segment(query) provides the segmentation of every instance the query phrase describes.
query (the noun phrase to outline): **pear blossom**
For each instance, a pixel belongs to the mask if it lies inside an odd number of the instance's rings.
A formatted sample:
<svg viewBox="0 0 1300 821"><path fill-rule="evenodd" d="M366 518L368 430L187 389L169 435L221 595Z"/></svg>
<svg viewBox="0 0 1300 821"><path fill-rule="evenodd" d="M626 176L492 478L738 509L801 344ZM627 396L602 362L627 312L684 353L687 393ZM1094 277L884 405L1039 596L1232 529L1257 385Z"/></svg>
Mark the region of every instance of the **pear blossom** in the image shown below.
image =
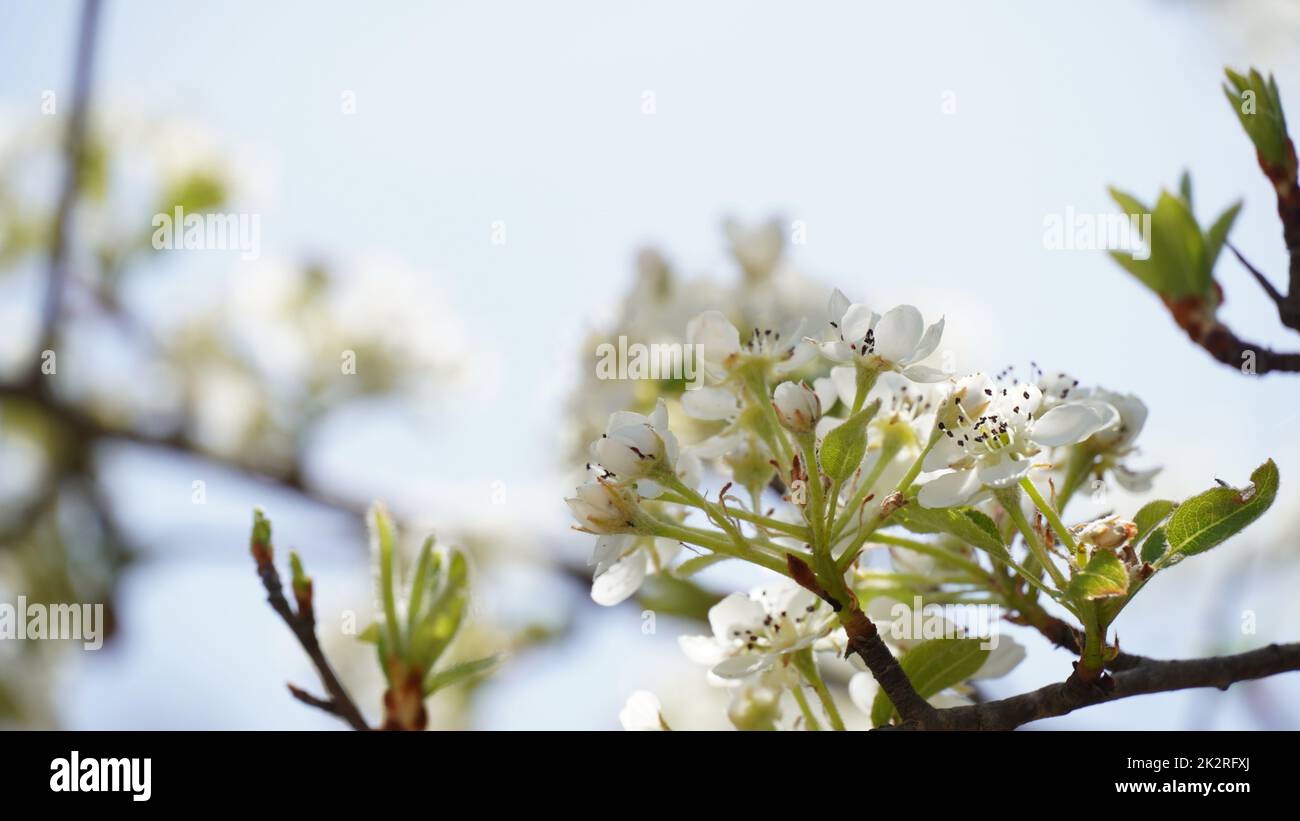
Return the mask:
<svg viewBox="0 0 1300 821"><path fill-rule="evenodd" d="M873 312L863 304L851 303L841 291L834 290L828 306L829 322L835 333L829 341L821 343L820 352L834 362L858 364L879 371L898 371L911 380L919 382L937 382L948 378L942 370L918 364L936 350L942 337L944 322L943 318L927 327L919 310L913 306L904 304L891 309L882 316Z"/></svg>
<svg viewBox="0 0 1300 821"><path fill-rule="evenodd" d="M944 434L927 455L922 468L927 471L952 470L922 485L917 499L927 508L948 507L965 503L983 487L1004 488L1016 484L1029 472L1033 458L1042 448L1076 444L1115 423L1118 413L1103 402L1063 402L1041 413L1042 393L1038 386L1022 383L1000 388L981 372L960 380L938 415L937 427Z"/></svg>
<svg viewBox="0 0 1300 821"><path fill-rule="evenodd" d="M816 351L801 338L802 321L784 331L754 328L748 340L742 345L739 332L727 317L718 310L708 310L693 318L687 325L687 342L693 345L701 345L704 370L716 380L724 380L740 365L757 360L763 361L775 375L786 374L803 366L815 357Z"/></svg>
<svg viewBox="0 0 1300 821"><path fill-rule="evenodd" d="M1161 468L1135 469L1124 464L1124 460L1136 451L1135 441L1145 425L1148 413L1146 405L1136 395L1116 393L1102 388L1096 388L1087 393L1088 400L1106 403L1117 411L1119 417L1114 424L1094 434L1083 443L1083 447L1099 458L1098 473L1109 470L1121 487L1131 492L1145 492L1150 490L1155 476L1160 472Z"/></svg>
<svg viewBox="0 0 1300 821"><path fill-rule="evenodd" d="M817 394L803 383L789 381L779 384L774 392L772 403L779 422L788 430L795 433L808 433L814 430L822 414L822 406Z"/></svg>
<svg viewBox="0 0 1300 821"><path fill-rule="evenodd" d="M565 498L572 514L584 531L602 535L631 533L637 527L629 515L630 506L635 504L624 492L604 479L596 479L587 482L577 488L574 497Z"/></svg>
<svg viewBox="0 0 1300 821"><path fill-rule="evenodd" d="M684 653L694 662L711 666L712 674L723 679L741 679L772 668L781 657L812 646L831 631L836 617L817 596L788 580L754 590L748 595L733 592L709 610L709 620L713 636L681 636L678 641Z"/></svg>
<svg viewBox="0 0 1300 821"><path fill-rule="evenodd" d="M680 543L672 539L622 534L599 539L589 563L595 566L590 596L594 602L603 606L612 606L620 603L637 593L648 576L669 566L682 548Z"/></svg>
<svg viewBox="0 0 1300 821"><path fill-rule="evenodd" d="M669 431L666 405L661 397L650 417L624 410L611 414L604 434L592 443L590 449L591 459L610 475L621 481L628 481L651 476L665 469L672 470L678 454L678 444L674 435Z"/></svg>
<svg viewBox="0 0 1300 821"><path fill-rule="evenodd" d="M662 706L657 696L649 691L639 690L630 694L623 709L619 712L619 719L624 731L663 731L671 729L662 716Z"/></svg>

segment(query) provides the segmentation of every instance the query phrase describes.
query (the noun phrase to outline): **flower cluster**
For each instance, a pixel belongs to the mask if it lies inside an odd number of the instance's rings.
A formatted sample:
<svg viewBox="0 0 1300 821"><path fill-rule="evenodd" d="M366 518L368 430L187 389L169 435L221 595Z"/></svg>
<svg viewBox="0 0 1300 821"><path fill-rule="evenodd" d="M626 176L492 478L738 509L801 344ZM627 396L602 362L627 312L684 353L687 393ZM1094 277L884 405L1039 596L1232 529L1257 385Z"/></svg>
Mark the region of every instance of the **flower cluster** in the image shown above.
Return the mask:
<svg viewBox="0 0 1300 821"><path fill-rule="evenodd" d="M589 448L588 480L568 501L580 530L595 534L593 599L611 605L636 594L648 574L662 574L684 581L720 562L749 563L779 577L752 591L726 595L707 612L712 635L683 636L679 644L689 659L707 667L709 680L730 693L729 720L742 729L845 727L849 722L888 722L892 707L858 653L848 653L852 613L865 614L885 636L883 606L913 601L1014 613L1021 624L1042 615L1042 605L1025 590L1041 590L1077 616L1086 606L1069 597L1070 582L1100 551L1119 552L1136 575L1130 522L1103 520L1072 529L1059 524L1068 499L1088 477L1137 491L1148 487L1154 472L1129 465L1147 410L1137 397L1082 386L1068 375L953 374L938 366L946 320L927 322L919 309L906 304L878 313L834 291L823 332L805 336L804 323L739 329L721 311L705 310L686 322L685 339L701 347L708 384L656 403L650 415L616 411ZM894 656L938 656L952 675L929 683L922 695L938 706L962 702L968 680L1005 675L1024 654L1009 638L992 648L941 618L942 636L885 640ZM628 728L663 729L671 726L657 698L643 691L634 694L621 718ZM672 428L691 430L690 445L680 445ZM860 708L846 723L840 701Z"/></svg>

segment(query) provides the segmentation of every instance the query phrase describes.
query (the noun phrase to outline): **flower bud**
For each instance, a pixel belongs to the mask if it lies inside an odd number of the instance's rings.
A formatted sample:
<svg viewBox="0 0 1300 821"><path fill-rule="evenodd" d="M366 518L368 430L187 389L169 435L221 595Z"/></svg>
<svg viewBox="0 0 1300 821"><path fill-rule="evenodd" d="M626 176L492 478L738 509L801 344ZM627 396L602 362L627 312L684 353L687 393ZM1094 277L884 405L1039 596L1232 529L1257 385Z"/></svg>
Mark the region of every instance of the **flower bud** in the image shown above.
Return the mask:
<svg viewBox="0 0 1300 821"><path fill-rule="evenodd" d="M1092 546L1109 550L1117 550L1137 534L1137 526L1132 522L1123 520L1113 515L1074 528L1075 534L1079 541Z"/></svg>
<svg viewBox="0 0 1300 821"><path fill-rule="evenodd" d="M780 699L782 692L780 688L760 682L740 686L735 691L727 711L728 717L738 730L772 730L781 716Z"/></svg>
<svg viewBox="0 0 1300 821"><path fill-rule="evenodd" d="M588 481L576 489L575 496L565 499L575 519L583 529L599 534L625 533L635 531L632 513L636 503L629 496L604 480Z"/></svg>
<svg viewBox="0 0 1300 821"><path fill-rule="evenodd" d="M592 443L590 450L593 460L620 481L628 481L652 476L665 470L672 471L677 455L676 439L668 430L667 410L661 398L652 416L620 411L611 415L604 435Z"/></svg>
<svg viewBox="0 0 1300 821"><path fill-rule="evenodd" d="M779 421L788 430L797 434L808 433L812 431L821 417L821 404L815 392L803 383L789 381L779 384L775 390L772 403Z"/></svg>

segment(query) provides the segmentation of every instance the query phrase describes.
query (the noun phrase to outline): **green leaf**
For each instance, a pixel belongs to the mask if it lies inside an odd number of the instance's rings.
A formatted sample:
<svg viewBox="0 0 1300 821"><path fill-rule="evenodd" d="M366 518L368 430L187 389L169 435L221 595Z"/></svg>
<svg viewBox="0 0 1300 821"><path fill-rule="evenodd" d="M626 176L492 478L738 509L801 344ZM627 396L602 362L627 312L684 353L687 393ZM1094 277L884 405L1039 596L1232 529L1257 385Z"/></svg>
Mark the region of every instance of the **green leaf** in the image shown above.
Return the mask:
<svg viewBox="0 0 1300 821"><path fill-rule="evenodd" d="M1183 502L1171 516L1165 528L1169 549L1161 561L1167 561L1176 556L1183 557L1204 552L1220 544L1252 523L1270 507L1276 496L1280 477L1275 463L1270 459L1252 473L1250 486L1241 490L1229 487L1216 487Z"/></svg>
<svg viewBox="0 0 1300 821"><path fill-rule="evenodd" d="M986 514L971 508L956 508L928 509L915 502L914 497L895 514L897 520L907 529L917 533L947 533L987 553L999 561L1010 562L1010 555L994 522Z"/></svg>
<svg viewBox="0 0 1300 821"><path fill-rule="evenodd" d="M378 567L379 591L385 613L388 647L394 652L401 653L402 647L400 627L397 615L394 585L394 539L393 524L385 507L381 503L377 502L372 505L368 518L370 527L372 552Z"/></svg>
<svg viewBox="0 0 1300 821"><path fill-rule="evenodd" d="M1242 207L1243 203L1238 201L1224 211L1206 233L1205 246L1205 254L1208 267L1212 271L1233 224Z"/></svg>
<svg viewBox="0 0 1300 821"><path fill-rule="evenodd" d="M922 642L906 653L900 661L901 666L919 695L928 699L943 690L967 680L977 672L987 659L989 651L980 646L984 642L978 638L934 639ZM894 711L894 706L882 688L877 694L872 706L871 715L873 726L880 726L888 722Z"/></svg>
<svg viewBox="0 0 1300 821"><path fill-rule="evenodd" d="M822 469L834 482L846 481L860 465L866 452L867 442L866 426L877 413L881 405L880 400L876 400L832 430L824 437L819 456Z"/></svg>
<svg viewBox="0 0 1300 821"><path fill-rule="evenodd" d="M430 585L430 579L436 572L433 549L434 545L434 536L430 535L423 544L420 552L415 571L410 584L408 599L408 632L413 631L419 617L425 593Z"/></svg>
<svg viewBox="0 0 1300 821"><path fill-rule="evenodd" d="M1179 195L1186 205L1189 211L1194 211L1193 193L1191 180L1189 172L1185 170L1180 178L1179 185Z"/></svg>
<svg viewBox="0 0 1300 821"><path fill-rule="evenodd" d="M468 564L463 552L453 550L447 552L441 561L435 560L444 569L437 574L437 589L426 610L418 615L418 620L411 632L410 648L407 657L409 664L423 673L427 673L456 636L468 607Z"/></svg>
<svg viewBox="0 0 1300 821"><path fill-rule="evenodd" d="M487 657L454 665L444 670L431 674L424 679L423 686L423 695L427 697L446 687L463 682L486 673L499 664L504 658L503 654L498 653Z"/></svg>
<svg viewBox="0 0 1300 821"><path fill-rule="evenodd" d="M1146 239L1150 245L1151 255L1149 262L1156 266L1161 280L1165 285L1160 294L1173 297L1204 296L1210 291L1210 271L1205 266L1205 244L1203 235L1189 208L1180 198L1162 190L1152 214L1150 234Z"/></svg>
<svg viewBox="0 0 1300 821"><path fill-rule="evenodd" d="M1133 540L1133 544L1140 544L1152 530L1166 518L1177 506L1175 502L1164 500L1155 500L1145 505L1138 511L1133 520L1138 530Z"/></svg>
<svg viewBox="0 0 1300 821"><path fill-rule="evenodd" d="M1294 179L1296 172L1294 156L1291 152L1285 117L1275 79L1270 75L1266 80L1258 70L1252 68L1246 76L1230 69L1224 69L1228 80L1223 87L1224 93L1243 128L1256 148L1263 164L1267 165L1270 176L1278 175Z"/></svg>
<svg viewBox="0 0 1300 821"><path fill-rule="evenodd" d="M1129 576L1125 566L1115 553L1104 549L1098 549L1083 569L1075 572L1066 588L1066 594L1077 601L1089 601L1126 595L1129 588Z"/></svg>
<svg viewBox="0 0 1300 821"><path fill-rule="evenodd" d="M1143 562L1154 564L1164 555L1168 545L1167 538L1163 527L1156 527L1141 546L1140 557Z"/></svg>

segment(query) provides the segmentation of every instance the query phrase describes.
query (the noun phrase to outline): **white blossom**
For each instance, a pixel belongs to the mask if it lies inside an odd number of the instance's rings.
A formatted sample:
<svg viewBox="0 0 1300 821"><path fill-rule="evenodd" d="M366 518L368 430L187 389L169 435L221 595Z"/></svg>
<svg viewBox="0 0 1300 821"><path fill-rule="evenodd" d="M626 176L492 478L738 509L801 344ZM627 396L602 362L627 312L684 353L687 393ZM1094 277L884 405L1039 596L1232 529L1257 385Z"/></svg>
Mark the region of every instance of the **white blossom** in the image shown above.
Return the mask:
<svg viewBox="0 0 1300 821"><path fill-rule="evenodd" d="M812 593L784 579L778 583L757 589L750 594L732 593L709 610L709 620L713 636L683 636L678 640L683 651L692 661L710 666L713 674L724 679L741 679L770 668L783 656L811 646L830 631L835 617L824 603Z"/></svg>
<svg viewBox="0 0 1300 821"><path fill-rule="evenodd" d="M951 470L926 483L917 496L922 505L930 508L955 506L966 502L982 488L1004 488L1015 484L1027 474L1041 448L1076 444L1114 423L1119 414L1103 402L1063 402L1041 413L1042 394L1038 386L1022 383L1000 388L983 373L961 379L939 413L938 424L943 433L922 464L926 471Z"/></svg>
<svg viewBox="0 0 1300 821"><path fill-rule="evenodd" d="M942 370L918 364L936 350L941 340L944 326L943 318L927 327L919 310L913 306L904 304L891 309L881 316L860 303L851 303L837 289L831 296L828 308L830 324L835 333L831 339L819 345L822 354L834 362L858 364L879 371L898 371L911 380L921 382L938 382L948 377Z"/></svg>

